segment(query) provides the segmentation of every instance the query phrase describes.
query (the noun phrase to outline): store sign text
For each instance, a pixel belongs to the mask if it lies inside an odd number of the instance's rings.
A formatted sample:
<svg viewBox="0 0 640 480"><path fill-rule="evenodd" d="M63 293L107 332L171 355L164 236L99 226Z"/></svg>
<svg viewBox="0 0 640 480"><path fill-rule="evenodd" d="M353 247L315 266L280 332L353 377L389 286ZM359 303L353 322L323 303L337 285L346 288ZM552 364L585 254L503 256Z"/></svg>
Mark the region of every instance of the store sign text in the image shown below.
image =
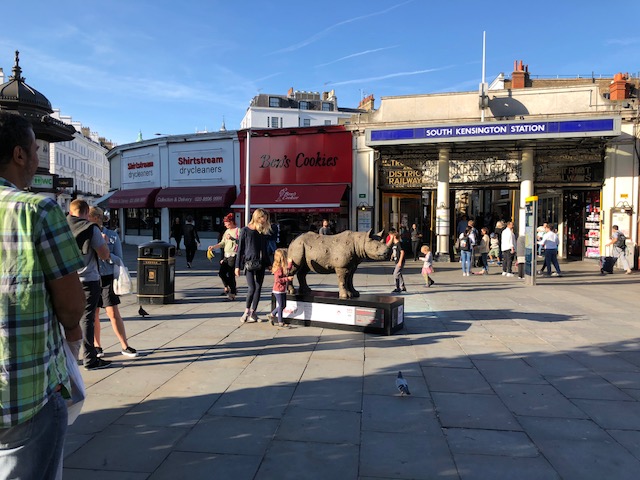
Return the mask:
<svg viewBox="0 0 640 480"><path fill-rule="evenodd" d="M315 156L308 156L303 152L298 153L295 158L295 165L297 168L308 167L335 167L339 160L337 156L324 156L318 151ZM273 158L267 154L260 155L260 168L289 168L291 164L292 159L285 154L284 154L282 158Z"/></svg>

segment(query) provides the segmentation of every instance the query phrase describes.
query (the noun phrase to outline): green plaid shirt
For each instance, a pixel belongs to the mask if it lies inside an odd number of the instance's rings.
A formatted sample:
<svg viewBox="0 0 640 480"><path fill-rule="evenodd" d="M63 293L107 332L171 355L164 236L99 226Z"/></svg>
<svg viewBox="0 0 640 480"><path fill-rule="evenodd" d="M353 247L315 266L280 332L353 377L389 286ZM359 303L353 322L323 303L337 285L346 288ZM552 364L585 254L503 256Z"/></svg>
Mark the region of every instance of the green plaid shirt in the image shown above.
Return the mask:
<svg viewBox="0 0 640 480"><path fill-rule="evenodd" d="M60 326L55 317L49 292L46 287L46 280L54 280L76 271L84 265L78 248L69 228L64 215L55 200L20 190L0 176L0 407L1 415L0 428L5 428L22 423L34 416L46 403L59 384L70 390Z"/></svg>

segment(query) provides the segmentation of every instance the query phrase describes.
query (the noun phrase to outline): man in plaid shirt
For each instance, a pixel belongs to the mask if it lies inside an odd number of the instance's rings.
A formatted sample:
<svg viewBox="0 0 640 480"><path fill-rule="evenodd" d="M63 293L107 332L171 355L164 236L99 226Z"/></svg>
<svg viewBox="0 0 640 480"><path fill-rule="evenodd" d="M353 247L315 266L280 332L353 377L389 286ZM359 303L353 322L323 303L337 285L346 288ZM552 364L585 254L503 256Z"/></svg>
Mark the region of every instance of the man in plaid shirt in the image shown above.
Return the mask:
<svg viewBox="0 0 640 480"><path fill-rule="evenodd" d="M67 425L67 411L64 399L69 397L70 387L60 326L61 324L69 341L79 340L82 334L78 324L84 309L84 294L76 271L83 266L82 258L62 212L55 200L23 191L30 185L38 166L37 145L31 123L18 115L0 112L0 406L0 478L54 479L62 458L62 451Z"/></svg>

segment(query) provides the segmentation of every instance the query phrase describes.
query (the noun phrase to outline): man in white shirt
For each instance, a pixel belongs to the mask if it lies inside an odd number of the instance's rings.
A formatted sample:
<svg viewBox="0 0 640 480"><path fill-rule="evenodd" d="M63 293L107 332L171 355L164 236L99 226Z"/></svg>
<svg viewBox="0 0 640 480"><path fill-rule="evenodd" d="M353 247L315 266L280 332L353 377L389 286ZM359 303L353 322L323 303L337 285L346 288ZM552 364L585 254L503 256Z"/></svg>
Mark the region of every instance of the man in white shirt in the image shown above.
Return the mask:
<svg viewBox="0 0 640 480"><path fill-rule="evenodd" d="M553 229L553 225L544 223L545 232L538 244L544 248L544 256L545 254L544 264L541 270L543 273L546 267L547 270L546 276L556 276L558 277L562 275L560 269L557 258L559 240L558 236ZM555 270L555 271L552 275L551 268L552 264Z"/></svg>
<svg viewBox="0 0 640 480"><path fill-rule="evenodd" d="M501 248L503 256L503 260L502 265L503 269L502 276L513 277L512 269L513 261L513 257L515 253L516 239L513 230L513 221L508 221L506 227L501 234Z"/></svg>

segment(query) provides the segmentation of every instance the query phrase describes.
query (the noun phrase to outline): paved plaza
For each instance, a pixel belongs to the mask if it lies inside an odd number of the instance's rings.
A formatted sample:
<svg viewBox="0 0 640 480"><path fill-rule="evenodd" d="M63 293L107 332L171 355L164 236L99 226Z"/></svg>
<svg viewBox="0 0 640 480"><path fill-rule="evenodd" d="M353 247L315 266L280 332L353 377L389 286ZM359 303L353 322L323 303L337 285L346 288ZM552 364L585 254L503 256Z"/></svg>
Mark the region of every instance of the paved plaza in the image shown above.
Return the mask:
<svg viewBox="0 0 640 480"><path fill-rule="evenodd" d="M457 263L436 264L435 287L424 288L418 261L406 263L405 328L392 336L310 327L275 328L268 323L240 324L247 284L240 278L238 300L231 302L221 295L221 281L202 251L198 253L193 269L187 269L184 257L177 257L175 304L143 306L151 315L140 319L136 295L123 296L122 310L130 342L142 355L126 359L103 313L102 333L106 359L114 361L112 368L82 373L89 391L82 414L70 429L65 452L64 480L259 479L460 479L464 480L637 479L640 471L640 274L601 276L595 262L562 263L564 276L540 279L536 287L527 287L519 279L500 276L498 266L491 266L491 275L463 277ZM391 262L361 264L353 284L363 293L390 294L393 286ZM336 277L311 274L308 279L313 289L337 290ZM267 275L259 312L262 318L269 312L272 277ZM394 386L398 370L407 378L412 395L401 397ZM137 248L125 245L126 262L135 273Z"/></svg>

